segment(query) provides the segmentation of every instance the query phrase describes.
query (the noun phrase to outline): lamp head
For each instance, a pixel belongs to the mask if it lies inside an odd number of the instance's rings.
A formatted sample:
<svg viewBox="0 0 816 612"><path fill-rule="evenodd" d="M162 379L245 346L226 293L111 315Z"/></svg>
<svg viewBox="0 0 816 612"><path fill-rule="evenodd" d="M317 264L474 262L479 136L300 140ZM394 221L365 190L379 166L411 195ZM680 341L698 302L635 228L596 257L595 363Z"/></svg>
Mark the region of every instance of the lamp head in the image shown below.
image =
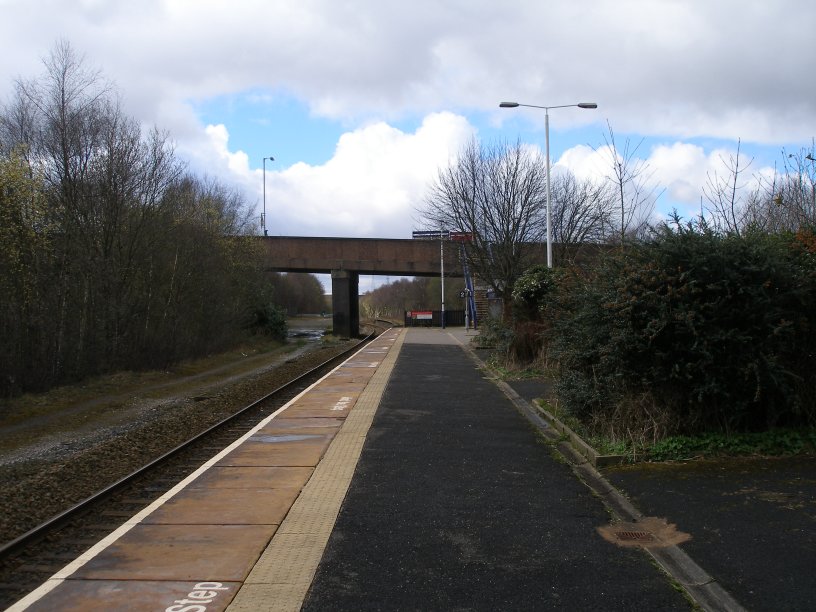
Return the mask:
<svg viewBox="0 0 816 612"><path fill-rule="evenodd" d="M591 103L583 102L576 105L580 108L587 109L597 109L598 106L597 103Z"/></svg>
<svg viewBox="0 0 816 612"><path fill-rule="evenodd" d="M501 102L499 106L502 108L515 108L519 106L519 103L515 102Z"/></svg>

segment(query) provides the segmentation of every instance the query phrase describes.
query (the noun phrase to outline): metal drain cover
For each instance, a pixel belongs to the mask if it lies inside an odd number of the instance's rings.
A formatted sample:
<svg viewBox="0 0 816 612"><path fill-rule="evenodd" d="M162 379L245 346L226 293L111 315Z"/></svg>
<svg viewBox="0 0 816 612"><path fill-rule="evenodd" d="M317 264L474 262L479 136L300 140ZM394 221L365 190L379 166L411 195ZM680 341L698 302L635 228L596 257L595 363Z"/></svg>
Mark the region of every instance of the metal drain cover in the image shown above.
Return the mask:
<svg viewBox="0 0 816 612"><path fill-rule="evenodd" d="M665 519L653 517L644 517L636 522L624 523L615 523L597 528L598 533L607 541L620 546L638 546L650 548L666 547L683 543L692 537L688 534L676 530L676 526Z"/></svg>
<svg viewBox="0 0 816 612"><path fill-rule="evenodd" d="M652 541L656 538L650 533L641 531L616 531L615 535L619 540L630 541Z"/></svg>

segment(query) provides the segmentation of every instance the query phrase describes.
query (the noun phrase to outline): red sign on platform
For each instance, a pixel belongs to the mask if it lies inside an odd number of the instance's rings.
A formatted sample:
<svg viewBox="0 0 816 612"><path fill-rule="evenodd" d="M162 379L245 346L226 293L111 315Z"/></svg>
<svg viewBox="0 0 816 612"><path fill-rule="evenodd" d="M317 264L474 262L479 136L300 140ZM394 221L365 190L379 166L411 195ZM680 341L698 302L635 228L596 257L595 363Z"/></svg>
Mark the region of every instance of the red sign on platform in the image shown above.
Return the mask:
<svg viewBox="0 0 816 612"><path fill-rule="evenodd" d="M432 320L433 316L433 311L410 311L409 315L411 319L424 320Z"/></svg>

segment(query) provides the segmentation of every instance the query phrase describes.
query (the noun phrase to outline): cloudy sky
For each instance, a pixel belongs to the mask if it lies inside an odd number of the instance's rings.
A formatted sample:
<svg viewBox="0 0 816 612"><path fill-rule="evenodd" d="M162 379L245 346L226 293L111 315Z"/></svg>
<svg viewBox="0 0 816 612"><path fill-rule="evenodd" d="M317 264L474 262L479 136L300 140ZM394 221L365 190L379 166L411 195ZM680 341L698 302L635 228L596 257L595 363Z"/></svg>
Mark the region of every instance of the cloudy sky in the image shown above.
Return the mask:
<svg viewBox="0 0 816 612"><path fill-rule="evenodd" d="M0 0L0 100L7 101L17 77L33 78L42 72L42 60L59 40L67 40L86 61L116 83L128 114L170 132L179 152L194 171L214 176L242 190L259 217L263 206L262 160L266 156L266 201L269 235L409 237L416 224L416 209L435 174L474 134L486 141L504 139L544 146L544 112L536 109L498 109L503 99L547 107L596 101L598 110L563 108L550 110L550 138L553 161L580 174L604 172L597 153L610 124L620 145L629 139L660 185L659 210L698 211L704 181L742 141L742 152L753 158L751 173L770 168L788 153L812 146L816 130L816 2L805 0L304 0Z"/></svg>

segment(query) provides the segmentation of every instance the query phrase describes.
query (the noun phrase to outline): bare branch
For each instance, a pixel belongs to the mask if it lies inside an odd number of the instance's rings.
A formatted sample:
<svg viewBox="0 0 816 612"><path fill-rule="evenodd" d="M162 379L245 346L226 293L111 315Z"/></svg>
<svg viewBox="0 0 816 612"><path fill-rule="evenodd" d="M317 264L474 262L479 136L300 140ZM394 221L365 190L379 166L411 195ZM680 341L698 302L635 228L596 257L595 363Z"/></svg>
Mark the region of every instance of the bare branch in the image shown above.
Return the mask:
<svg viewBox="0 0 816 612"><path fill-rule="evenodd" d="M625 140L622 150L618 145L612 126L608 121L608 134L603 135L605 146L602 150L609 159L610 169L607 179L613 186L616 193L618 239L623 242L630 236L637 235L644 230L653 211L658 197L657 188L652 179L654 173L646 162L636 157L637 152L643 142L642 138L633 148L629 139Z"/></svg>

